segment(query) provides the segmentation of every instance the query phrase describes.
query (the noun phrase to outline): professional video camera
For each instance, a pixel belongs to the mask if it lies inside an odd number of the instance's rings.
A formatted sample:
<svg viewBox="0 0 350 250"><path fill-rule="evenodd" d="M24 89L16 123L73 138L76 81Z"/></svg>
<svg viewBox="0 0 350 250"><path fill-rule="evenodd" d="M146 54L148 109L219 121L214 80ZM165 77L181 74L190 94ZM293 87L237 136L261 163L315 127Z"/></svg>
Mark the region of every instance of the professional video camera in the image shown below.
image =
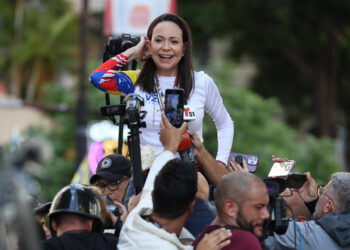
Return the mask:
<svg viewBox="0 0 350 250"><path fill-rule="evenodd" d="M269 198L270 200L268 206L268 210L270 214L270 218L265 221L263 231L263 237L265 238L271 235L275 232L278 234L284 234L288 227L289 220L286 214L286 203L282 198L278 198L279 194L283 192L287 188L287 184L286 180L279 178L268 178L263 180L267 187Z"/></svg>
<svg viewBox="0 0 350 250"><path fill-rule="evenodd" d="M114 56L121 53L129 48L134 46L137 45L141 38L124 33L117 37L109 37L106 44L105 45L105 50L103 55L104 61L105 61Z"/></svg>

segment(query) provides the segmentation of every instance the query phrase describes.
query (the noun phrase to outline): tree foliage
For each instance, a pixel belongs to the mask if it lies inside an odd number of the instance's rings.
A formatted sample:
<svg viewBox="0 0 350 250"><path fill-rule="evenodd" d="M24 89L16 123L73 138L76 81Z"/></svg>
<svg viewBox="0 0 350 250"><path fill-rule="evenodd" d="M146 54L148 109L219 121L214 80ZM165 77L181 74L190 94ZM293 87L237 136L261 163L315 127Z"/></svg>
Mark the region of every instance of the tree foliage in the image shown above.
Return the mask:
<svg viewBox="0 0 350 250"><path fill-rule="evenodd" d="M30 1L18 0L16 1L3 1L0 5L1 20L0 23L0 29L4 36L0 40L0 47L2 54L0 58L0 72L6 83L11 94L29 101L36 100L42 84L56 78L59 72L68 68L73 72L76 67L75 60L77 48L75 40L77 30L75 14L69 8L67 2L63 0L53 1L44 0L36 1Z"/></svg>
<svg viewBox="0 0 350 250"><path fill-rule="evenodd" d="M224 103L234 122L235 130L234 140L232 150L234 152L257 155L260 159L257 173L262 179L266 177L272 165L271 157L273 154L280 157L286 157L297 161L295 172L303 172L310 171L315 178L321 183L327 183L331 173L339 170L335 156L333 143L331 139L325 138L317 138L307 133L300 135L297 130L286 124L283 118L283 109L276 98L265 99L249 89L235 87L231 81L228 73L229 63L212 68L213 69L209 70L220 90ZM205 144L211 153L215 156L217 147L216 129L214 124L207 115L204 124L204 136Z"/></svg>
<svg viewBox="0 0 350 250"><path fill-rule="evenodd" d="M231 58L238 60L243 56L249 56L257 66L258 72L253 83L254 90L266 97L277 97L285 109L288 123L304 131L308 131L318 136L336 136L338 126L344 126L350 135L350 121L346 114L350 104L349 97L349 82L350 74L348 70L350 46L349 41L350 19L347 14L350 9L350 2L345 0L337 1L297 1L289 0L281 1L277 0L265 1L253 0L249 1L239 0L221 0L215 1L216 9L209 7L213 4L210 0L179 1L179 12L189 23L193 30L194 40L199 46L214 37L229 37L232 41ZM347 145L350 141L348 135Z"/></svg>

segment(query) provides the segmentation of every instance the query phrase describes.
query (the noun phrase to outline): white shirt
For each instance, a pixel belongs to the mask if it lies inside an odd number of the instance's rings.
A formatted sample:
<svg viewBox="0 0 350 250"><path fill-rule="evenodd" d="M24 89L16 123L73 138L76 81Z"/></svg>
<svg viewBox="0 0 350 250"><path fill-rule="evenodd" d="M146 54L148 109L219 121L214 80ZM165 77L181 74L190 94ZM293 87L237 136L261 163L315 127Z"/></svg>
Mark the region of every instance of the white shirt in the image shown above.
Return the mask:
<svg viewBox="0 0 350 250"><path fill-rule="evenodd" d="M152 193L154 186L155 177L165 164L170 160L174 158L174 155L168 151L164 151L155 160L151 168L144 186L142 195L138 204L131 212L128 216L122 228L118 243L118 249L122 250L127 249L133 250L136 249L163 249L169 250L174 249L193 249L192 244L194 238L184 227L182 230L178 238L175 233L169 233L164 229L158 227L142 218L141 215L151 215L153 208L152 197Z"/></svg>
<svg viewBox="0 0 350 250"><path fill-rule="evenodd" d="M203 125L204 111L208 113L213 119L216 125L218 142L218 150L216 159L221 161L227 163L231 149L233 140L234 130L233 122L223 103L220 93L212 78L202 71L200 72L194 72L194 89L191 93L187 104L191 106L191 111L195 112L196 120L188 122L188 129L195 132L203 143ZM144 98L145 104L141 109L148 112L144 120L146 123L147 128L141 128L140 141L142 149L147 144L154 147L159 152L163 151L163 147L159 139L159 135L161 118L161 110L157 93L149 94L141 90L138 85L135 90L135 94L137 94ZM174 88L175 76L170 77L158 76L163 104L165 100L165 89Z"/></svg>

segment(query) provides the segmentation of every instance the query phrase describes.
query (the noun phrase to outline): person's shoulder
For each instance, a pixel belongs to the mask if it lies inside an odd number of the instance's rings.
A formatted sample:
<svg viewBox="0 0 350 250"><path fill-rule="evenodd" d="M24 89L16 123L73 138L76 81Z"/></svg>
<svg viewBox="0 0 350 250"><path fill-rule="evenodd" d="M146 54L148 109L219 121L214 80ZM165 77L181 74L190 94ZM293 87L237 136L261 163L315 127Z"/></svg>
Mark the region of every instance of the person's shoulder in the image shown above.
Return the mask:
<svg viewBox="0 0 350 250"><path fill-rule="evenodd" d="M255 241L259 241L257 237L251 232L246 230L236 229L232 229L231 232L232 230L232 235L236 237L242 238Z"/></svg>
<svg viewBox="0 0 350 250"><path fill-rule="evenodd" d="M97 238L96 243L98 245L102 248L102 247L106 249L114 249L118 242L118 238L114 235L110 233L94 233L94 236Z"/></svg>
<svg viewBox="0 0 350 250"><path fill-rule="evenodd" d="M233 244L239 248L236 249L261 249L261 245L259 239L251 232L244 230L237 229L233 229L232 231L231 229L232 234L231 239L232 244Z"/></svg>
<svg viewBox="0 0 350 250"><path fill-rule="evenodd" d="M44 240L43 239L40 243L40 249L45 250L51 250L62 249L63 247L63 246L60 240L56 237L51 237L51 238Z"/></svg>
<svg viewBox="0 0 350 250"><path fill-rule="evenodd" d="M199 79L203 80L204 79L212 80L212 79L208 74L203 71L194 71L193 73L195 80Z"/></svg>
<svg viewBox="0 0 350 250"><path fill-rule="evenodd" d="M199 88L199 89L203 88L207 90L212 88L216 85L214 81L208 74L203 71L198 71L200 72L195 71L194 74L194 76L195 88Z"/></svg>

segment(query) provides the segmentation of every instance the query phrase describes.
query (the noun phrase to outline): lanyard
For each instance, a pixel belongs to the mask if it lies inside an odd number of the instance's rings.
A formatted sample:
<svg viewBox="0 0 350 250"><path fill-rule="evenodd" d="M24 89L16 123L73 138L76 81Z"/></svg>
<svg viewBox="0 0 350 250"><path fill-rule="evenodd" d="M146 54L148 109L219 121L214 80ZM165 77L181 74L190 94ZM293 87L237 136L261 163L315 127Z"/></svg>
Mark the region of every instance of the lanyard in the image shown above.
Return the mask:
<svg viewBox="0 0 350 250"><path fill-rule="evenodd" d="M164 110L165 109L164 106L161 95L160 91L160 87L159 80L156 74L155 76L155 86L158 97L158 100L161 110ZM178 82L178 76L179 74L177 73L174 84L174 88L177 88Z"/></svg>

